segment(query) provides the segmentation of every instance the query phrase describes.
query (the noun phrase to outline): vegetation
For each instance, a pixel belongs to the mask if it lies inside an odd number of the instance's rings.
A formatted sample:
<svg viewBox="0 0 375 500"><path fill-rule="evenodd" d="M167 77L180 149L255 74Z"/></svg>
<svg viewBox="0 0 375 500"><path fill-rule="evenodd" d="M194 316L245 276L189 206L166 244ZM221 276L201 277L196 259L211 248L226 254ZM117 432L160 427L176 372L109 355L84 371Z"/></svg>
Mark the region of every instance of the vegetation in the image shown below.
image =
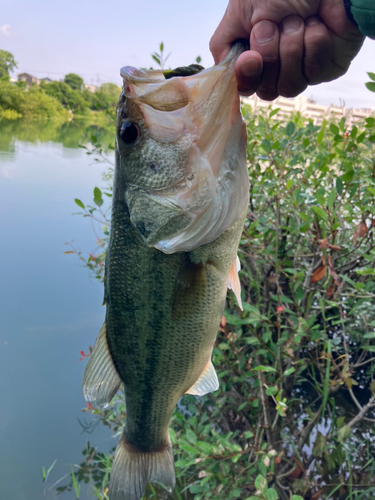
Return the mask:
<svg viewBox="0 0 375 500"><path fill-rule="evenodd" d="M337 123L324 121L319 127L297 114L287 123L277 120L278 110L270 110L254 115L249 107L243 108L248 130L247 154L250 180L250 207L239 250L244 311L240 311L230 294L214 348L213 360L220 382L220 390L201 398L185 395L174 415L170 432L175 451L177 484L172 496L155 484L148 487L145 498L274 500L369 499L374 498L375 346L375 119L371 117L349 129L344 118ZM105 500L113 454L100 453L88 443L82 464L71 475L70 484L56 488L61 492L74 489L77 496L78 482L90 483L97 498ZM95 187L93 203L87 206L80 200L76 200L84 215L102 221L104 231L97 250L87 258L74 248L66 253L76 253L99 281L103 279L105 250L108 239L109 209L104 199L110 200L112 190L108 186L103 190ZM123 394L119 394L108 409L95 409L89 403L83 412L94 415L96 422L81 424L88 430L99 421L117 433L121 432L126 416ZM109 149L94 135L90 152L110 163ZM110 164L104 180L110 181L113 170Z"/></svg>
<svg viewBox="0 0 375 500"><path fill-rule="evenodd" d="M17 69L17 64L15 60L13 55L10 52L0 49L0 79L10 80L9 79L9 73L13 71L16 67Z"/></svg>
<svg viewBox="0 0 375 500"><path fill-rule="evenodd" d="M35 85L32 85L28 91L20 86L14 85L8 81L0 80L0 116L9 117L7 113L15 112L18 115L15 117L23 117L29 119L54 119L62 121L70 120L71 116L67 110L55 99L45 93Z"/></svg>
<svg viewBox="0 0 375 500"><path fill-rule="evenodd" d="M121 89L113 83L104 83L97 92L93 93L84 88L82 78L78 75L71 73L66 75L63 81L54 81L49 83L42 80L39 85L33 84L29 89L24 81L13 84L9 82L9 72L17 67L13 55L0 49L0 117L9 120L23 117L29 119L68 121L75 117L91 117L93 122L97 122L96 112L108 110L116 105Z"/></svg>
<svg viewBox="0 0 375 500"><path fill-rule="evenodd" d="M79 75L72 73L70 73L64 76L64 82L70 86L73 90L82 90L84 82L84 81Z"/></svg>

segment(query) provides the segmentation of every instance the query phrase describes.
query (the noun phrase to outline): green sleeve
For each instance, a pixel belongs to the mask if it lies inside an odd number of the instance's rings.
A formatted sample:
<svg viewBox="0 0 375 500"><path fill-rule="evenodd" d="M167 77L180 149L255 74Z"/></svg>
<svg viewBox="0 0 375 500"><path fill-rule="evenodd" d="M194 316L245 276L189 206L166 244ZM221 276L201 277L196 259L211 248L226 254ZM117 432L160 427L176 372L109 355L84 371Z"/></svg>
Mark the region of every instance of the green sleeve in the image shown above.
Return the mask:
<svg viewBox="0 0 375 500"><path fill-rule="evenodd" d="M370 38L375 39L375 0L351 0L351 13L360 31L366 36Z"/></svg>

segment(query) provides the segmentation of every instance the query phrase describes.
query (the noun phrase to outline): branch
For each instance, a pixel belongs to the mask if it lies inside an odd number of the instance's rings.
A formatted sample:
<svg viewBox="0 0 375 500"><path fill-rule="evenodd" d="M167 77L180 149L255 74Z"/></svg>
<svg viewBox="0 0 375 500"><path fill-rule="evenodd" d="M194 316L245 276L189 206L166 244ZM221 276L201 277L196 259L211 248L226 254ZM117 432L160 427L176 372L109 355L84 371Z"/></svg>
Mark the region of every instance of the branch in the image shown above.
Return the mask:
<svg viewBox="0 0 375 500"><path fill-rule="evenodd" d="M266 395L264 389L265 382L263 373L259 370L258 375L260 394L260 398L263 409L264 421L264 427L266 431L267 439L269 447L273 447L273 438L269 412L268 400ZM256 360L258 366L261 365L259 357L257 355Z"/></svg>
<svg viewBox="0 0 375 500"><path fill-rule="evenodd" d="M358 402L353 393L352 397L354 397L354 401L356 402L357 407L361 408L361 409L357 416L352 419L347 425L347 426L352 427L355 425L365 417L365 415L369 409L375 405L375 394L371 396L371 397L367 404L363 407Z"/></svg>

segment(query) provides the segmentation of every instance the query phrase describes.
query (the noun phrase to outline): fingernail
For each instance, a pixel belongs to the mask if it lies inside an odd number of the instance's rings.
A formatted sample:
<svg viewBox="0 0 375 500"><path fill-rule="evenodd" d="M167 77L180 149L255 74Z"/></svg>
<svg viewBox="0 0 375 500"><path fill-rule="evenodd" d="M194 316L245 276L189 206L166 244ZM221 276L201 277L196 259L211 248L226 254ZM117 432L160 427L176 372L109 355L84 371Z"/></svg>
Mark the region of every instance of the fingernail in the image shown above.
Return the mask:
<svg viewBox="0 0 375 500"><path fill-rule="evenodd" d="M273 39L275 35L275 28L274 24L268 21L261 21L255 25L253 29L255 38L258 43L261 44L267 43Z"/></svg>
<svg viewBox="0 0 375 500"><path fill-rule="evenodd" d="M241 70L244 76L249 77L255 76L259 76L259 65L258 61L252 59L248 59L243 64L242 63Z"/></svg>
<svg viewBox="0 0 375 500"><path fill-rule="evenodd" d="M287 18L286 18L283 23L282 25L282 29L284 33L292 33L298 31L301 27L303 22L301 18L297 16L291 16Z"/></svg>

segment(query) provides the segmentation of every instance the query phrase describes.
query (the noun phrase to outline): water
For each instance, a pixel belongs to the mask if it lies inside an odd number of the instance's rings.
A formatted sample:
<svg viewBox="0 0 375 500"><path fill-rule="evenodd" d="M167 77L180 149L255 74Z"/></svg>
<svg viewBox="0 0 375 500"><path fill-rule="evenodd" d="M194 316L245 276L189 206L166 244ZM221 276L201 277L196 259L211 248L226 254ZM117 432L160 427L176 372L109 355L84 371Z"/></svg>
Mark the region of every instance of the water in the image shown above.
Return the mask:
<svg viewBox="0 0 375 500"><path fill-rule="evenodd" d="M82 135L82 127L71 124L62 126L47 124L43 125L2 121L0 125L0 231L1 239L0 322L0 500L33 500L57 498L54 489L49 490L53 483L70 471L69 464L80 463L83 459L81 453L90 437L83 433L77 419L88 416L81 411L85 404L81 392L81 382L86 361L78 362L81 350L87 352L89 344L93 344L104 319L104 309L101 305L103 292L101 284L90 279L87 268L80 267L78 257L64 254L69 248L63 244L71 241L86 254L95 249L95 236L89 220L71 214L78 211L73 198L91 202L93 187L102 185L101 176L104 167L96 162L77 145ZM115 445L115 441L103 426L98 426L92 439L101 451L107 451ZM42 466L48 467L58 459L46 485L42 485ZM84 500L93 496L86 489L80 498ZM74 494L64 494L62 499L75 498Z"/></svg>

